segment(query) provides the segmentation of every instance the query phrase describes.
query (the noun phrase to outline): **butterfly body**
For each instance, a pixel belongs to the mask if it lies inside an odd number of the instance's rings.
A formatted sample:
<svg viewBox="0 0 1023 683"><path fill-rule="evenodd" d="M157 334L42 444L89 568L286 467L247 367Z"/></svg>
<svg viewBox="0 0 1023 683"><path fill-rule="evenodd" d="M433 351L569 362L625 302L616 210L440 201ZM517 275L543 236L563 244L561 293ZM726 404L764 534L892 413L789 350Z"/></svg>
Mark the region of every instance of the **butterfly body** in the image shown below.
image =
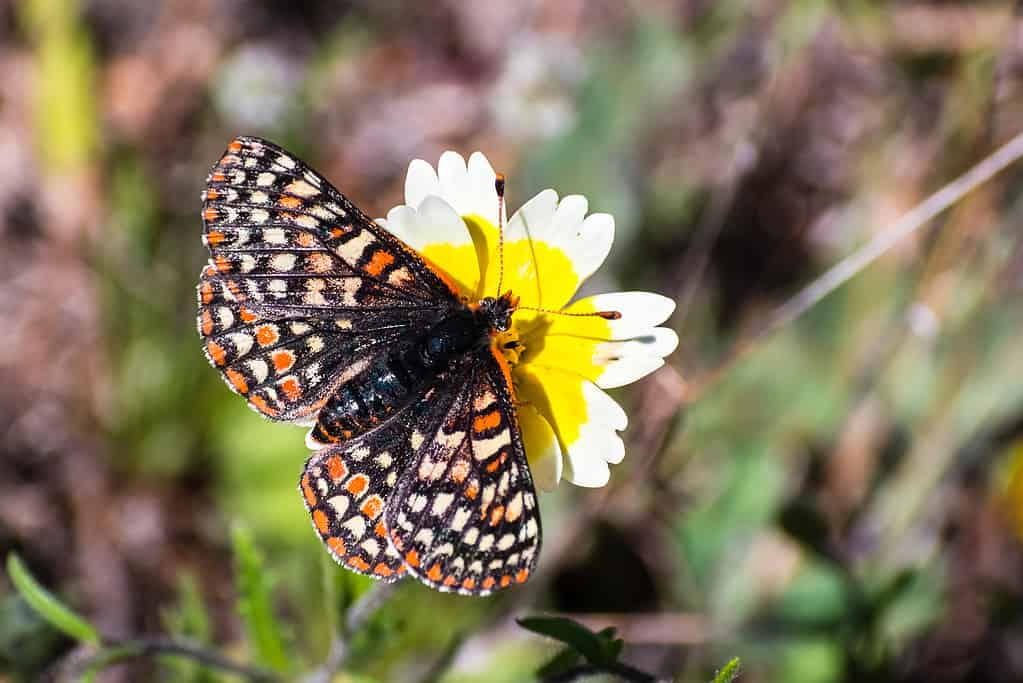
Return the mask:
<svg viewBox="0 0 1023 683"><path fill-rule="evenodd" d="M494 335L507 329L514 304L510 293L500 298L485 298L475 307L460 302L443 311L422 336L394 346L376 360L373 365L359 376L359 380L347 383L325 404L318 417L318 423L311 435L311 441L320 444L337 443L371 427L411 401L420 389L443 381L452 364L468 354L487 352Z"/></svg>
<svg viewBox="0 0 1023 683"><path fill-rule="evenodd" d="M390 582L407 573L435 589L480 596L527 579L537 564L541 535L536 498L518 424L509 368L494 339L507 328L517 302L511 294L466 301L448 276L367 217L324 178L281 148L260 138L241 137L234 140L210 174L204 194L204 241L212 257L200 276L198 326L208 360L248 405L269 419L312 425L306 443L317 451L307 460L298 486L315 529L336 561L354 571Z"/></svg>

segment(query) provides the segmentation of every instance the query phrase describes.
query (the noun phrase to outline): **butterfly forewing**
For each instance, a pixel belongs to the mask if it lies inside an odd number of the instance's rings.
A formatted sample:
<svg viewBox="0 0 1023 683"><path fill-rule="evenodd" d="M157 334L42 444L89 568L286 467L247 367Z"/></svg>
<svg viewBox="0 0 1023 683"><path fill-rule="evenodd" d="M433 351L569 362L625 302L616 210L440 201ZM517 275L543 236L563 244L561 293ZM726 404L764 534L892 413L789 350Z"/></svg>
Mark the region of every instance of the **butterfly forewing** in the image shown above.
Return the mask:
<svg viewBox="0 0 1023 683"><path fill-rule="evenodd" d="M323 178L274 144L254 138L237 138L211 172L204 195L204 240L212 255L200 278L198 328L205 341L205 353L234 391L245 396L253 408L274 419L308 421L320 410L331 393L369 360L403 337L417 334L446 307L458 301L443 280L409 248L367 218Z"/></svg>

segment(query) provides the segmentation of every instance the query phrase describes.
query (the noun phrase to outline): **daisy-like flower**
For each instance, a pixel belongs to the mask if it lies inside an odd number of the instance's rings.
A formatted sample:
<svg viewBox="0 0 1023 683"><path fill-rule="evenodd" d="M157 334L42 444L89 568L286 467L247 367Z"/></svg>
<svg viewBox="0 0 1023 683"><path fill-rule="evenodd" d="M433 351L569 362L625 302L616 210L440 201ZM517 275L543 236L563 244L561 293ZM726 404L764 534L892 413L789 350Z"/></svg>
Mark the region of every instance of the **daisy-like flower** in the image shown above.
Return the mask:
<svg viewBox="0 0 1023 683"><path fill-rule="evenodd" d="M679 343L675 332L659 326L674 310L673 300L646 291L603 294L572 301L579 287L606 259L614 238L614 218L606 213L589 214L587 199L576 194L560 198L549 188L528 201L504 225L504 269L501 287L519 297L519 308L514 312L510 329L498 340L511 369L525 449L536 485L545 490L554 489L562 478L580 486L601 487L609 481L610 466L624 459L624 444L617 432L627 427L627 414L604 390L629 384L659 368ZM411 162L405 182L405 205L395 207L381 223L451 277L469 302L501 294L498 211L503 209L495 188L496 174L486 157L476 151L467 162L455 152L444 152L436 169L422 159ZM573 313L619 311L618 319L558 315L526 308Z"/></svg>

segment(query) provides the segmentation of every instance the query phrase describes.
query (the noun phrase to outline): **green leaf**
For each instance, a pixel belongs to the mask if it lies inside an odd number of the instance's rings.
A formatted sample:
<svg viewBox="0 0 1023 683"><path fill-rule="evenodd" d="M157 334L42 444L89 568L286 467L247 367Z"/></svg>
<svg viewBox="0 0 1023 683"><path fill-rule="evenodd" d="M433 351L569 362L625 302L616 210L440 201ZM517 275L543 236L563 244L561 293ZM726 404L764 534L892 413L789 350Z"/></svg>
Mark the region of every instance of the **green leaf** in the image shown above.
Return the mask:
<svg viewBox="0 0 1023 683"><path fill-rule="evenodd" d="M539 634L553 638L570 646L594 665L605 666L612 661L608 659L604 639L581 624L573 620L562 617L528 617L516 620L521 627Z"/></svg>
<svg viewBox="0 0 1023 683"><path fill-rule="evenodd" d="M720 669L711 683L732 683L737 679L741 672L740 667L741 663L739 657L734 657L721 669Z"/></svg>
<svg viewBox="0 0 1023 683"><path fill-rule="evenodd" d="M14 586L22 597L39 615L56 628L72 638L81 642L96 645L101 641L98 631L82 617L66 606L34 579L15 552L10 552L7 557L7 571Z"/></svg>
<svg viewBox="0 0 1023 683"><path fill-rule="evenodd" d="M238 590L239 594L237 609L243 623L254 658L259 665L278 671L289 670L289 662L285 653L281 631L273 613L271 594L271 583L264 570L263 559L255 546L250 533L239 524L232 529L232 539L235 557Z"/></svg>

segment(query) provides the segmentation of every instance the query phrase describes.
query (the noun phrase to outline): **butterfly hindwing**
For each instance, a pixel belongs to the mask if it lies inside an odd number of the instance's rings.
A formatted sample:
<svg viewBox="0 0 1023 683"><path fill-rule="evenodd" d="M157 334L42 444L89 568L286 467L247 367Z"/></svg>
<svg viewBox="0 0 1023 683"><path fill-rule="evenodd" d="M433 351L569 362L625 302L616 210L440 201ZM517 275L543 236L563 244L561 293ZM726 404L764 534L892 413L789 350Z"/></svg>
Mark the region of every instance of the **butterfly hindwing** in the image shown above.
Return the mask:
<svg viewBox="0 0 1023 683"><path fill-rule="evenodd" d="M415 455L412 436L418 425L439 422L448 411L455 395L444 385L420 389L416 397L379 426L344 443L323 448L308 459L300 483L300 489L316 530L335 559L347 568L385 580L394 580L406 571L404 562L392 546L386 524L386 508L394 501L394 492L402 473L408 469Z"/></svg>
<svg viewBox="0 0 1023 683"><path fill-rule="evenodd" d="M525 581L535 567L541 540L540 521L533 484L525 456L510 389L502 371L488 349L471 357L457 397L439 422L422 424L409 438L415 453L386 507L386 522L394 545L403 558L410 573L433 588L483 596L497 589Z"/></svg>

